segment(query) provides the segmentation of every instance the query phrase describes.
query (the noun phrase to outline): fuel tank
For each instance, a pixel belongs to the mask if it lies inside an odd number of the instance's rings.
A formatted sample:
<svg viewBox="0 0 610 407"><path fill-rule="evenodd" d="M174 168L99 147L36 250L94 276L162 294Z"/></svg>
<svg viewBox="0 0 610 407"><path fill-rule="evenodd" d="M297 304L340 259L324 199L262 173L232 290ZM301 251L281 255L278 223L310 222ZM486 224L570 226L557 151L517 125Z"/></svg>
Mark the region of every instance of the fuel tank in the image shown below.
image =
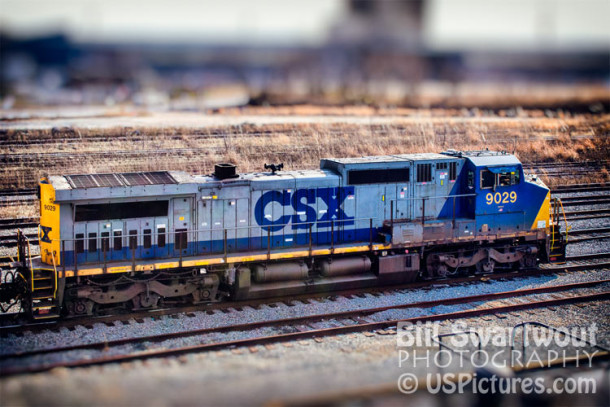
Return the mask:
<svg viewBox="0 0 610 407"><path fill-rule="evenodd" d="M357 257L352 257L332 260L328 259L322 260L319 264L319 270L321 275L327 277L343 276L353 274L367 273L371 268L371 260L366 256L359 256Z"/></svg>
<svg viewBox="0 0 610 407"><path fill-rule="evenodd" d="M264 265L260 264L255 265L252 269L255 283L263 283L296 280L305 280L308 276L308 269L307 265L301 262L285 262L281 263Z"/></svg>

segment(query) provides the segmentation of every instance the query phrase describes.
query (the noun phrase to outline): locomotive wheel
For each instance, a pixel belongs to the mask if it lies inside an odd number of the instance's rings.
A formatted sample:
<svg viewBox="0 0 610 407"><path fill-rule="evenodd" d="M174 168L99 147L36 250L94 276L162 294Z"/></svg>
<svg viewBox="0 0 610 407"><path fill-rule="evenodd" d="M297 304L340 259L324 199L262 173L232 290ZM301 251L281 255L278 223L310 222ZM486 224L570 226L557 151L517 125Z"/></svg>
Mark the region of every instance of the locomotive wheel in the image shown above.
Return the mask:
<svg viewBox="0 0 610 407"><path fill-rule="evenodd" d="M531 269L536 267L537 261L536 256L534 255L526 255L519 260L519 265L521 269Z"/></svg>
<svg viewBox="0 0 610 407"><path fill-rule="evenodd" d="M441 264L437 266L436 271L436 276L439 278L445 278L449 275L451 274L448 269L448 268L445 264Z"/></svg>
<svg viewBox="0 0 610 407"><path fill-rule="evenodd" d="M460 271L459 268L460 267L456 268L455 269L447 266L444 266L447 268L446 275L446 276L451 277L456 277L464 273L462 272L464 271Z"/></svg>
<svg viewBox="0 0 610 407"><path fill-rule="evenodd" d="M493 272L495 268L495 261L491 259L486 259L482 260L476 264L477 272L480 273L493 273Z"/></svg>
<svg viewBox="0 0 610 407"><path fill-rule="evenodd" d="M209 289L203 288L199 288L201 289L195 290L192 294L192 302L196 304L201 302L210 300L211 298L211 293Z"/></svg>
<svg viewBox="0 0 610 407"><path fill-rule="evenodd" d="M76 300L66 302L66 306L69 315L76 316L89 315L93 315L94 313L95 304L91 301L86 299L74 299Z"/></svg>
<svg viewBox="0 0 610 407"><path fill-rule="evenodd" d="M134 308L156 308L158 304L160 297L157 293L151 293L148 295L145 293L141 293L133 299Z"/></svg>

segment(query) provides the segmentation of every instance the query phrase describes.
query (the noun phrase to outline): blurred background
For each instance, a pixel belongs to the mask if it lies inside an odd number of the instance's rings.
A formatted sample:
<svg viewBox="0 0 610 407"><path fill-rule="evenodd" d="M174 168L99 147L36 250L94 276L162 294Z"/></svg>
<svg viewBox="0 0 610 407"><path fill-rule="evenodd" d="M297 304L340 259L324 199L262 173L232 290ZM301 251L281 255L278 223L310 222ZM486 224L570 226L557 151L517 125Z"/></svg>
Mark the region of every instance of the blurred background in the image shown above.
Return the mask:
<svg viewBox="0 0 610 407"><path fill-rule="evenodd" d="M522 104L581 108L591 110L608 111L610 78L610 0L307 0L177 0L173 1L97 0L0 0L0 99L3 110L42 105L75 105L140 106L147 109L206 111L238 106L293 104L404 106L408 107L495 106Z"/></svg>

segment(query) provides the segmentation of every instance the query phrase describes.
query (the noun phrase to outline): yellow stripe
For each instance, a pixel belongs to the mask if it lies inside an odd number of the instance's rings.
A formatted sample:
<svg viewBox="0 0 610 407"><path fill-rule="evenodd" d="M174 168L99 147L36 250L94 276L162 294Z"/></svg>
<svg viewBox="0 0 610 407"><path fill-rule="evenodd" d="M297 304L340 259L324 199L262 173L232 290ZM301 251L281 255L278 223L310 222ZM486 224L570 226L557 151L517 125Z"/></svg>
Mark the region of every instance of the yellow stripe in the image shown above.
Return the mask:
<svg viewBox="0 0 610 407"><path fill-rule="evenodd" d="M40 182L40 226L52 229L47 236L51 239L51 243L47 243L40 240L39 243L42 262L53 266L53 259L52 252L55 251L55 265L60 266L60 206L55 204L55 190L51 184Z"/></svg>
<svg viewBox="0 0 610 407"><path fill-rule="evenodd" d="M170 269L179 268L179 262L175 261L147 264L135 264L135 272L144 271ZM224 258L213 258L193 260L184 260L181 267L197 267L221 264L225 263ZM269 259L274 260L309 257L309 250L300 250L291 252L276 252L270 254ZM257 254L259 255L235 256L227 256L227 263L242 263L262 261L266 261L268 258L267 254ZM369 245L360 245L362 246L341 247L333 249L335 254L340 254L362 252L370 251ZM78 276L87 276L104 274L103 268L96 267L92 268L85 267L78 268ZM123 273L132 271L132 265L125 266L107 267L107 274ZM332 251L329 249L312 250L312 256L330 255ZM373 246L373 250L386 250L391 249L391 245L378 244ZM75 274L73 269L66 269L65 277L74 277Z"/></svg>
<svg viewBox="0 0 610 407"><path fill-rule="evenodd" d="M531 229L538 229L538 222L544 221L544 228L548 228L550 224L550 191L548 191L546 196L534 221L531 226Z"/></svg>

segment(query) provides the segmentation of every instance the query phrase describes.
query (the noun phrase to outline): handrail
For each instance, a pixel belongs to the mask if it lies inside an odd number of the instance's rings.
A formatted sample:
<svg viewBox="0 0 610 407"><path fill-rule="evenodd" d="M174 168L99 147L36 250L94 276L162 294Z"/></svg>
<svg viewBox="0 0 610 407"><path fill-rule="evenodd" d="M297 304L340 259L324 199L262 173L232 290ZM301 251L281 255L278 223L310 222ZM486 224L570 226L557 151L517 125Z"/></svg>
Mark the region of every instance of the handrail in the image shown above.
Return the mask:
<svg viewBox="0 0 610 407"><path fill-rule="evenodd" d="M175 230L166 230L163 234L166 236L174 236L174 244L177 244L179 234L186 233L188 237L189 245L198 242L198 233L219 234L227 235L227 231L233 234L228 238L222 238L223 249L209 251L209 253L217 253L225 255L229 252L240 252L234 247L229 249L226 241L235 239L257 237L259 232L261 239L265 233L268 239L267 246L271 249L270 236L277 232L271 232L272 228L281 228L277 233L285 233L281 230L288 226L301 225L300 229L309 236L307 243L296 243L288 246L305 246L313 243L308 240L313 238L311 232L313 226L318 226L317 233L329 233L331 236L330 246L332 251L336 242L338 227L347 222L355 226L355 222L368 222L367 228L370 230L370 237L366 244L371 247L373 230L372 224L373 219L379 219L376 217L366 217L368 218L336 219L312 222L292 222L284 224L236 226L231 228L205 229L185 230L187 232ZM134 235L124 234L121 235L122 246L121 251L130 246L130 239L134 237L138 239L144 236L153 236L156 234L138 233ZM65 248L65 242L87 242L90 238L85 236L77 239L51 239L52 242L61 242L62 248ZM253 229L258 231L252 234L252 232L246 233L246 236L238 236L239 231L245 231L247 232ZM99 239L102 237L96 233L95 239ZM108 251L114 252L109 244ZM166 245L172 244L168 238ZM296 228L292 233L299 233ZM181 258L183 250L179 250ZM76 265L76 252L74 258ZM319 241L316 245L322 245Z"/></svg>
<svg viewBox="0 0 610 407"><path fill-rule="evenodd" d="M571 226L569 226L567 220L561 199L560 198L556 198L558 201L560 205L562 214L563 214L564 220L566 227L566 236L565 243L567 246L568 241L568 237L569 231L571 228Z"/></svg>
<svg viewBox="0 0 610 407"><path fill-rule="evenodd" d="M512 333L510 341L511 353L512 355L514 351L515 341L517 330L520 326L523 330L523 335L524 335L522 344L523 360L525 360L526 350L526 327L531 325L532 326L537 326L545 328L554 332L556 332L585 343L590 346L595 347L603 351L610 352L610 349L598 344L594 344L588 341L570 333L536 321L528 321L526 322L522 322L516 325L512 329Z"/></svg>
<svg viewBox="0 0 610 407"><path fill-rule="evenodd" d="M555 212L557 211L556 202L557 198L553 198L551 201L552 203L552 207L550 211L550 216L551 238L551 242L550 251L552 252L554 248L555 238L555 228L556 214Z"/></svg>
<svg viewBox="0 0 610 407"><path fill-rule="evenodd" d="M17 262L20 263L22 262L20 253L21 252L20 247L20 241L21 229L17 229L18 250L17 251Z"/></svg>
<svg viewBox="0 0 610 407"><path fill-rule="evenodd" d="M54 271L54 291L53 298L56 298L58 278L57 277L57 271L55 262L54 251L52 250L51 252L53 265Z"/></svg>
<svg viewBox="0 0 610 407"><path fill-rule="evenodd" d="M464 357L463 353L458 351L450 346L442 342L442 338L451 336L460 335L464 335L473 334L477 336L478 342L477 346L479 352L478 356L480 357L482 348L482 343L480 335L477 331L471 330L464 331L459 331L445 334L441 334L435 337L431 337L432 341L438 344L439 348L439 355L443 347L458 355L462 361L464 361ZM440 363L442 355L439 358L439 367L441 366Z"/></svg>
<svg viewBox="0 0 610 407"><path fill-rule="evenodd" d="M24 238L28 245L28 250L29 266L31 278L31 285L32 293L34 290L34 271L32 266L31 249L29 240L25 234L21 233L21 236Z"/></svg>
<svg viewBox="0 0 610 407"><path fill-rule="evenodd" d="M475 197L478 195L476 194L458 194L454 195L449 195L435 196L417 197L401 198L398 200L405 201L409 200L418 201L424 199L428 200L429 199L439 199L454 198L471 197Z"/></svg>
<svg viewBox="0 0 610 407"><path fill-rule="evenodd" d="M190 235L198 233L218 233L226 230L229 232L235 232L243 230L256 229L260 229L265 230L271 228L281 227L283 230L286 226L299 225L310 225L310 226L323 224L318 229L329 229L322 231L330 233L333 225L337 227L344 223L348 222L369 221L373 219L379 219L376 217L367 217L365 218L342 219L338 220L334 219L314 222L292 222L284 224L262 225L239 226L231 227L232 228L187 229L186 233ZM51 241L64 242L88 241L89 237L85 237L78 239L51 239ZM139 233L135 235L122 234L121 239L127 239L130 237L141 237L146 235L143 233ZM166 234L176 235L182 232L175 228L172 230L166 230ZM303 231L308 231L309 228L302 228ZM113 236L108 237L112 240ZM96 238L101 238L101 236L97 236ZM271 232L272 234L276 232Z"/></svg>
<svg viewBox="0 0 610 407"><path fill-rule="evenodd" d="M443 343L442 340L444 337L448 337L460 335L466 335L473 334L477 337L478 343L477 342L478 351L482 351L482 342L480 334L474 330L468 330L464 331L459 331L443 334L437 336L438 341L434 340L436 338L432 337L433 341L437 342L439 346L439 351L440 353L441 347L445 347L455 353L457 353L462 357L461 353L458 352L449 346Z"/></svg>

